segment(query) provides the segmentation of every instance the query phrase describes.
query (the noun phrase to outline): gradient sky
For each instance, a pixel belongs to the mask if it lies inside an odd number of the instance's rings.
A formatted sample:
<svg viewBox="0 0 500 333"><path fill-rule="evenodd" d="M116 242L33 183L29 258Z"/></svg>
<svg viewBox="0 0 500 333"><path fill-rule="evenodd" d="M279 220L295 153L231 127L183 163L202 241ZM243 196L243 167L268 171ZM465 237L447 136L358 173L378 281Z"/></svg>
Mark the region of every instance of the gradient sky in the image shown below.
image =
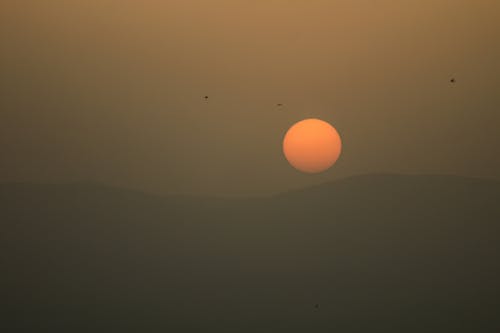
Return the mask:
<svg viewBox="0 0 500 333"><path fill-rule="evenodd" d="M91 181L163 193L235 194L239 195L272 193L358 174L386 172L448 174L500 178L500 0L343 0L240 0L90 1L14 0L0 2L0 181L74 182ZM314 116L333 123L345 141L343 154L334 168L320 175L303 175L289 166L281 153L281 141L288 127L298 120Z"/></svg>

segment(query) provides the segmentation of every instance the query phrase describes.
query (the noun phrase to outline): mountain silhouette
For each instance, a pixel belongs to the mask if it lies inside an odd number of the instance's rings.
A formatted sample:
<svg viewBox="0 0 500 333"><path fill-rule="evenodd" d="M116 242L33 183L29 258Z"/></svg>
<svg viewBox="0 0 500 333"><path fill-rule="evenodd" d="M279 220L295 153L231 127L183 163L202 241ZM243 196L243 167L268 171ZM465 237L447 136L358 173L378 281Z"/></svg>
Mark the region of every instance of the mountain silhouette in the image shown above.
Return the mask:
<svg viewBox="0 0 500 333"><path fill-rule="evenodd" d="M8 332L499 332L500 325L500 181L444 176L364 175L262 198L213 198L182 196L163 197L95 184L42 185L38 184L0 184L0 220L2 317L0 321Z"/></svg>

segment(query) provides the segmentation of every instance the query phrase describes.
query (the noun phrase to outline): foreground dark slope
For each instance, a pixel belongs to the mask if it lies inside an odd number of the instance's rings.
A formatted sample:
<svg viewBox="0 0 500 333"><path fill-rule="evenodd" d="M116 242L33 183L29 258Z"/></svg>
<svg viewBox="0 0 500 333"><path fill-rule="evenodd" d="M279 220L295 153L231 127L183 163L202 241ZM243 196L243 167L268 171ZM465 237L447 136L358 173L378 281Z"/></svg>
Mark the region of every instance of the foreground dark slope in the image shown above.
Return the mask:
<svg viewBox="0 0 500 333"><path fill-rule="evenodd" d="M212 199L181 197L161 198L135 192L88 185L30 185L8 184L0 186L1 256L2 325L10 332L353 332L498 332L500 325L500 183L492 181L454 177L377 175L358 177L262 199Z"/></svg>

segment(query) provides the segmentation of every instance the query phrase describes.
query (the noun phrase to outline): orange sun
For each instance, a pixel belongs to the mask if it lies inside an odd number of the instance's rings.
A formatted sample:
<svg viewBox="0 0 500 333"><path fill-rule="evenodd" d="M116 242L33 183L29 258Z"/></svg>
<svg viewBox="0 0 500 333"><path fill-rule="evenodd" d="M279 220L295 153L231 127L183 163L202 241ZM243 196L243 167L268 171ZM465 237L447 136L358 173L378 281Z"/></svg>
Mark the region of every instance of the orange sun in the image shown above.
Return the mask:
<svg viewBox="0 0 500 333"><path fill-rule="evenodd" d="M327 122L317 119L312 118L300 121L294 124L287 132L283 141L283 151L286 158L291 165L302 172L311 173L318 173L326 170L332 166L337 160L341 152L341 139L336 129Z"/></svg>

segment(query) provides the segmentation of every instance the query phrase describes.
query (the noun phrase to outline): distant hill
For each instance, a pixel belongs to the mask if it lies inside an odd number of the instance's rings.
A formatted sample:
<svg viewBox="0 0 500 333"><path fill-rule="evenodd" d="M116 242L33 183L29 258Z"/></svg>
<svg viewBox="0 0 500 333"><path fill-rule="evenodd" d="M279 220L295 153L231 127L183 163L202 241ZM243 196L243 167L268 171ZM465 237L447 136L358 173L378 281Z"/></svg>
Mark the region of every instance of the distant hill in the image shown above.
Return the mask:
<svg viewBox="0 0 500 333"><path fill-rule="evenodd" d="M0 245L2 311L0 323L8 332L362 332L500 332L500 181L442 176L365 175L268 197L231 199L194 197L163 197L93 184L54 185L0 184Z"/></svg>

